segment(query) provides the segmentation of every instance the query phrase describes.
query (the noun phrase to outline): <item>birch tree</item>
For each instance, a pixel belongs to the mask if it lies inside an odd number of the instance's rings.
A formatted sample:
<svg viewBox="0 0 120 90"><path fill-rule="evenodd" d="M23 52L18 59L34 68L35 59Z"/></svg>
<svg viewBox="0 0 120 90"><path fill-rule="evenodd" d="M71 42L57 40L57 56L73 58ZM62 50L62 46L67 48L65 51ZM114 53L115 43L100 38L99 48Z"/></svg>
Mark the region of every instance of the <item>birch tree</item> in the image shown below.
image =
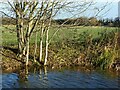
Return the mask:
<svg viewBox="0 0 120 90"><path fill-rule="evenodd" d="M28 65L29 55L29 48L30 38L34 29L37 24L37 23L40 18L41 9L37 10L38 1L33 1L29 2L31 1L16 0L12 3L11 3L8 1L9 4L15 13L16 17L15 16L16 22L16 28L18 43L18 54L22 61L23 60L26 60L25 63L26 61L26 65ZM27 23L25 26L24 23L25 17L27 19Z"/></svg>
<svg viewBox="0 0 120 90"><path fill-rule="evenodd" d="M95 4L91 1L91 2L82 1L79 3L75 4L74 2L67 0L32 0L33 1L27 0L14 0L14 2L10 2L9 0L7 1L13 12L15 16L13 17L16 21L16 29L18 45L18 56L21 60L25 60L27 66L28 64L29 57L30 39L37 25L38 26L39 24L40 28L39 30L38 30L40 38L39 48L40 46L39 55L39 62L43 61L42 60L42 58L44 61L44 65L47 65L48 53L48 48L51 41L51 40L57 32L59 29L55 31L51 38L49 38L49 32L51 25L51 23L53 19L53 17L57 15L57 13L61 12L61 9L63 12L63 8L66 12L67 11L73 16L69 18L72 18L78 16L82 13L86 11L90 7ZM45 37L45 58L43 59L43 41L43 37ZM65 23L70 20L68 18L66 21L61 24L58 28L59 28L65 24ZM34 60L35 58L36 51L37 45L37 44L36 44L34 56ZM35 43L37 43L37 33L36 35L36 39ZM1 12L4 14L8 16L5 12ZM25 19L28 22L26 23L25 24ZM40 22L40 24L37 23ZM103 10L102 8L101 10ZM97 12L96 14L98 14Z"/></svg>
<svg viewBox="0 0 120 90"><path fill-rule="evenodd" d="M53 5L57 6L58 0L55 4L55 1L49 0L48 1L44 0L40 1L40 2L36 0L31 1L27 0L15 0L12 4L9 0L8 3L12 9L15 14L16 26L17 37L18 43L18 55L21 59L22 60L26 60L26 65L28 65L29 55L29 51L30 45L29 47L30 42L30 38L39 20L40 22L41 20L41 26L40 33L41 31L40 38L40 54L39 58L41 62L42 56L42 50L43 46L42 48L43 38L43 31L46 31L47 35L46 36L46 58L47 58L48 38L48 33L50 25L50 23L47 25L45 25L45 21L49 21L47 20L50 19L49 22L51 22L51 18L52 14L51 12L54 12L50 10L52 9L50 8L53 8ZM24 25L25 18L27 21L26 25ZM51 14L49 14L50 12Z"/></svg>
<svg viewBox="0 0 120 90"><path fill-rule="evenodd" d="M48 54L49 40L49 32L51 25L51 21L52 23L53 18L57 13L59 10L63 8L69 4L68 2L63 2L60 0L59 1L55 0L47 0L49 1L42 2L42 5L44 9L43 11L44 13L43 12L43 17L41 21L42 22L41 25L40 40L40 48L39 52L40 51L39 56L39 60L41 63L42 61L44 65L47 65ZM45 50L44 55L45 53L45 58L43 58L43 41L43 37L45 37ZM43 59L43 62L42 60Z"/></svg>
<svg viewBox="0 0 120 90"><path fill-rule="evenodd" d="M55 1L54 0L51 6L50 12L46 14L49 14L48 19L48 26L46 32L46 45L45 56L44 65L48 64L47 63L48 52L48 48L49 42L48 41L49 37L47 36L49 36L49 32L51 24L52 17L55 5L54 7L54 5Z"/></svg>

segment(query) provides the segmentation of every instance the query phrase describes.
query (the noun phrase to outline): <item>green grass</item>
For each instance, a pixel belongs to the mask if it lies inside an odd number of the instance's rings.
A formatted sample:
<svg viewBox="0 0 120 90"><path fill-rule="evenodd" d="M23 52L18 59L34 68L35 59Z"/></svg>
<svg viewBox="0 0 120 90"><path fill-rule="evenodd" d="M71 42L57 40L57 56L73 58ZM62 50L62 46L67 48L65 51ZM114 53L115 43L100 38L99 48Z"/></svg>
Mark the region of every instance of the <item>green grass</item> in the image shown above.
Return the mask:
<svg viewBox="0 0 120 90"><path fill-rule="evenodd" d="M49 37L50 39L53 35L53 34L57 29L58 31L56 34L52 39L52 43L56 42L60 42L67 39L68 40L73 40L71 39L79 37L80 34L84 32L86 32L90 33L93 37L97 37L98 35L98 33L105 31L110 32L108 31L116 30L116 28L112 27L93 27L89 26L85 27L80 26L77 26L73 27L62 27L58 30L58 28L56 27L53 28L53 27L50 28ZM2 30L2 43L3 47L5 45L12 45L17 44L17 39L16 35L15 26L8 26L7 28L4 27L0 27L0 30ZM34 43L35 37L35 35L34 32L31 38L31 44ZM39 39L40 35L38 32L38 41L39 43Z"/></svg>
<svg viewBox="0 0 120 90"><path fill-rule="evenodd" d="M16 33L17 32L10 30L13 29L13 26L9 26L8 28L10 29L8 29L4 27L0 27L0 30L2 30L2 45L6 45L17 44L17 40Z"/></svg>
<svg viewBox="0 0 120 90"><path fill-rule="evenodd" d="M59 27L61 28L55 27L51 27L49 33L49 38L51 38L56 30L59 30L53 38L51 43L49 47L50 48L49 51L50 58L48 58L49 64L52 60L52 64L61 65L72 65L74 61L75 60L81 56L80 61L81 64L84 65L88 63L96 67L100 67L102 68L109 67L111 66L113 62L117 61L117 58L119 61L118 51L120 51L120 48L119 50L116 43L115 43L117 39L116 37L116 33L110 31L114 31L119 30L113 27L94 27L88 26L84 27L80 26L77 26L73 27ZM2 39L3 44L1 45L6 46L17 45L17 39L16 35L15 26L9 26L8 29L4 28L5 27L0 27L0 29L2 32ZM33 44L35 40L35 33L33 33L30 43ZM33 53L34 47L31 47L31 52L30 50L31 55L35 55ZM38 44L40 40L40 38L39 40L40 34L39 32L38 35ZM79 65L79 62L78 64L76 60L75 62L74 65ZM39 49L38 52L37 54L39 54ZM39 55L36 56L39 57ZM98 34L101 33L103 34ZM45 49L44 47L43 50ZM37 29L39 29L38 27ZM115 46L116 44L116 48ZM45 41L45 38L44 39Z"/></svg>

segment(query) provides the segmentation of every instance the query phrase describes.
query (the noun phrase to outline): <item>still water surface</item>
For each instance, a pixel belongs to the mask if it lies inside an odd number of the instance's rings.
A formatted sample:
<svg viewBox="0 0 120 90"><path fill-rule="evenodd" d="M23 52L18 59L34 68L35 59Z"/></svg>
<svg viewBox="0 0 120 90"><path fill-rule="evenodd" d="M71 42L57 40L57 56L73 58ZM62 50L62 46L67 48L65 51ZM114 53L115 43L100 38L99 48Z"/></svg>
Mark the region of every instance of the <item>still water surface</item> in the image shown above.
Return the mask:
<svg viewBox="0 0 120 90"><path fill-rule="evenodd" d="M20 72L10 73L3 73L2 76L2 87L5 88L120 88L119 84L120 77L115 73L111 73L106 71L98 70L91 70L93 71L85 70L81 70L78 66L77 68L71 69L69 69L53 70L47 68L37 69L36 68L28 70L21 70Z"/></svg>

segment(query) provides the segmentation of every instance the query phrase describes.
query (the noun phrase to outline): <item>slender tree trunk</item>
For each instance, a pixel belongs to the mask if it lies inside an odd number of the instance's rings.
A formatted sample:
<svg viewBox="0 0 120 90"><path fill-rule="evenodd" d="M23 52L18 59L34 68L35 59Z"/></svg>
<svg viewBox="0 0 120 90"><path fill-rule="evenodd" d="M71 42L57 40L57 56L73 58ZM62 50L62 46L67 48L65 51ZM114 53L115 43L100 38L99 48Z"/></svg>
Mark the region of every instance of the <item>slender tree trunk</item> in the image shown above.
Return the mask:
<svg viewBox="0 0 120 90"><path fill-rule="evenodd" d="M54 7L54 3L52 3L52 8L50 14L49 20L48 23L49 21L48 26L46 32L46 44L45 57L44 65L47 65L48 53L48 48L49 42L48 41L49 37L47 36L49 36L49 32L51 24L52 16ZM49 4L51 1L52 0L50 0Z"/></svg>
<svg viewBox="0 0 120 90"><path fill-rule="evenodd" d="M44 65L47 65L47 61L48 53L48 40L49 28L46 32L46 45L45 58Z"/></svg>
<svg viewBox="0 0 120 90"><path fill-rule="evenodd" d="M29 57L29 50L30 46L29 48L30 40L30 36L29 38L31 27L32 29L32 21L29 23L28 30L26 38L26 65L28 65Z"/></svg>
<svg viewBox="0 0 120 90"><path fill-rule="evenodd" d="M22 47L24 46L24 33L23 22L24 22L23 19L23 15L21 15L20 20L20 34L21 36L20 37L21 41L20 39Z"/></svg>
<svg viewBox="0 0 120 90"><path fill-rule="evenodd" d="M16 12L16 26L17 34L18 46L18 54L19 52L19 55L22 50L22 48L20 42L20 35L19 26L19 22L18 24L19 20L19 12Z"/></svg>
<svg viewBox="0 0 120 90"><path fill-rule="evenodd" d="M26 46L25 50L26 48L26 67L28 65L29 57L29 50L30 38L29 34L30 36L30 30L31 32L33 22L32 17L32 15L29 20L30 20L28 24L27 32L26 35L25 40L26 41L25 44L24 48Z"/></svg>
<svg viewBox="0 0 120 90"><path fill-rule="evenodd" d="M44 21L43 24L41 28L40 39L40 50L39 57L39 61L42 62L42 54L43 42L43 38L44 26Z"/></svg>
<svg viewBox="0 0 120 90"><path fill-rule="evenodd" d="M16 27L17 29L17 34L18 42L18 46L19 56L22 57L21 53L22 55L23 43L23 37L21 36L24 36L20 34L24 31L22 30L24 29L20 28L20 26L22 22L20 22L20 19L18 19ZM18 18L19 18L19 17L18 16Z"/></svg>
<svg viewBox="0 0 120 90"><path fill-rule="evenodd" d="M23 54L22 51L23 53L24 42L24 38L23 25L23 21L24 23L23 19L23 15L19 13L21 12L18 10L16 10L16 28L17 32L18 46L18 53L20 58L22 58ZM18 7L18 6L17 5L17 7Z"/></svg>
<svg viewBox="0 0 120 90"><path fill-rule="evenodd" d="M35 34L36 39L35 37L35 44L34 55L34 62L36 62L36 58L37 46L37 31Z"/></svg>
<svg viewBox="0 0 120 90"><path fill-rule="evenodd" d="M20 52L21 56L25 55L24 51L23 53L24 43L24 37L23 24L23 15L20 15L19 25L19 29L20 35L19 34L20 38L20 43L19 41L21 49Z"/></svg>
<svg viewBox="0 0 120 90"><path fill-rule="evenodd" d="M29 37L27 37L26 50L27 50L26 53L26 67L28 65L29 57L29 40L30 42Z"/></svg>

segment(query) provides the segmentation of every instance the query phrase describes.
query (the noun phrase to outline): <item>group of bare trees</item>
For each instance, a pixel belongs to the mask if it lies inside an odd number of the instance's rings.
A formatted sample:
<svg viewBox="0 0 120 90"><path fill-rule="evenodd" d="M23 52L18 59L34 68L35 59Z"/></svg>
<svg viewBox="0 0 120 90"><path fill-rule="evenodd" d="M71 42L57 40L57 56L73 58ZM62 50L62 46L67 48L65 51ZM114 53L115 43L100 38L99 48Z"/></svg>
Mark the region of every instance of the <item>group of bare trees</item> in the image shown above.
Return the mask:
<svg viewBox="0 0 120 90"><path fill-rule="evenodd" d="M16 0L13 2L8 1L8 3L12 9L15 15L16 25L17 36L18 44L18 57L22 60L26 60L26 65L28 65L30 44L30 39L32 35L33 32L37 33L36 34L35 44L34 57L34 61L36 61L36 57L37 44L38 40L37 39L37 35L40 35L40 41L39 48L40 46L39 55L39 61L42 62L43 62L44 59L44 65L48 64L47 63L48 52L49 38L49 31L51 26L51 22L53 18L60 9L64 7L64 6L68 4L65 2L61 2L61 0L57 1L58 0L40 0L42 1L34 0L33 1L27 0ZM45 37L45 57L43 60L43 37ZM38 24L40 29L36 29ZM25 18L27 22L25 25Z"/></svg>
<svg viewBox="0 0 120 90"><path fill-rule="evenodd" d="M51 1L52 0L44 0L40 1L40 2L36 0L34 1L29 1L17 0L11 4L12 3L8 1L9 5L11 6L13 11L15 12L16 18L16 28L17 32L18 46L18 51L19 49L18 55L22 60L26 60L26 65L28 65L29 55L30 41L30 37L31 37L33 32L35 29L36 25L37 25L39 20L41 21L40 24L40 28L41 26L39 33L40 31L40 55L39 59L41 63L42 59L42 47L43 39L43 35L45 32L46 42L46 47L45 58L44 65L46 65L48 54L48 36L49 30L51 23L51 21L53 17L53 13L54 9L59 2L55 0ZM24 21L25 17L27 19L27 23L28 24L24 25ZM36 35L37 33L39 31L36 31ZM37 48L36 46L35 49ZM36 53L36 50L35 51Z"/></svg>
<svg viewBox="0 0 120 90"><path fill-rule="evenodd" d="M35 42L34 59L34 61L36 61L36 57L35 57L37 52L36 51L38 46L37 44L38 40L37 36L39 35L40 36L39 49L39 62L44 62L44 66L45 65L47 64L48 52L48 47L50 42L49 35L49 31L51 26L51 22L56 14L61 11L61 9L65 8L66 11L70 11L68 12L71 13L72 16L70 17L75 17L75 16L84 12L92 5L93 5L93 2L87 2L83 1L79 4L74 4L73 6L73 2L72 2L65 0L16 0L12 2L8 1L10 0L7 1L10 6L12 12L13 12L15 16L11 17L14 18L16 21L16 28L18 44L18 56L21 60L25 60L27 66L28 64L30 48L30 39L33 34L34 31L36 36ZM45 37L45 56L43 59L43 37ZM67 19L66 21L61 24L61 26L68 21ZM8 16L8 17L10 16L4 13L6 12L2 12L3 14ZM57 29L53 35L54 36L55 34L58 30ZM38 24L40 28L38 29L36 29L38 26ZM73 14L74 10L76 12ZM25 22L26 20L27 22L27 23Z"/></svg>

